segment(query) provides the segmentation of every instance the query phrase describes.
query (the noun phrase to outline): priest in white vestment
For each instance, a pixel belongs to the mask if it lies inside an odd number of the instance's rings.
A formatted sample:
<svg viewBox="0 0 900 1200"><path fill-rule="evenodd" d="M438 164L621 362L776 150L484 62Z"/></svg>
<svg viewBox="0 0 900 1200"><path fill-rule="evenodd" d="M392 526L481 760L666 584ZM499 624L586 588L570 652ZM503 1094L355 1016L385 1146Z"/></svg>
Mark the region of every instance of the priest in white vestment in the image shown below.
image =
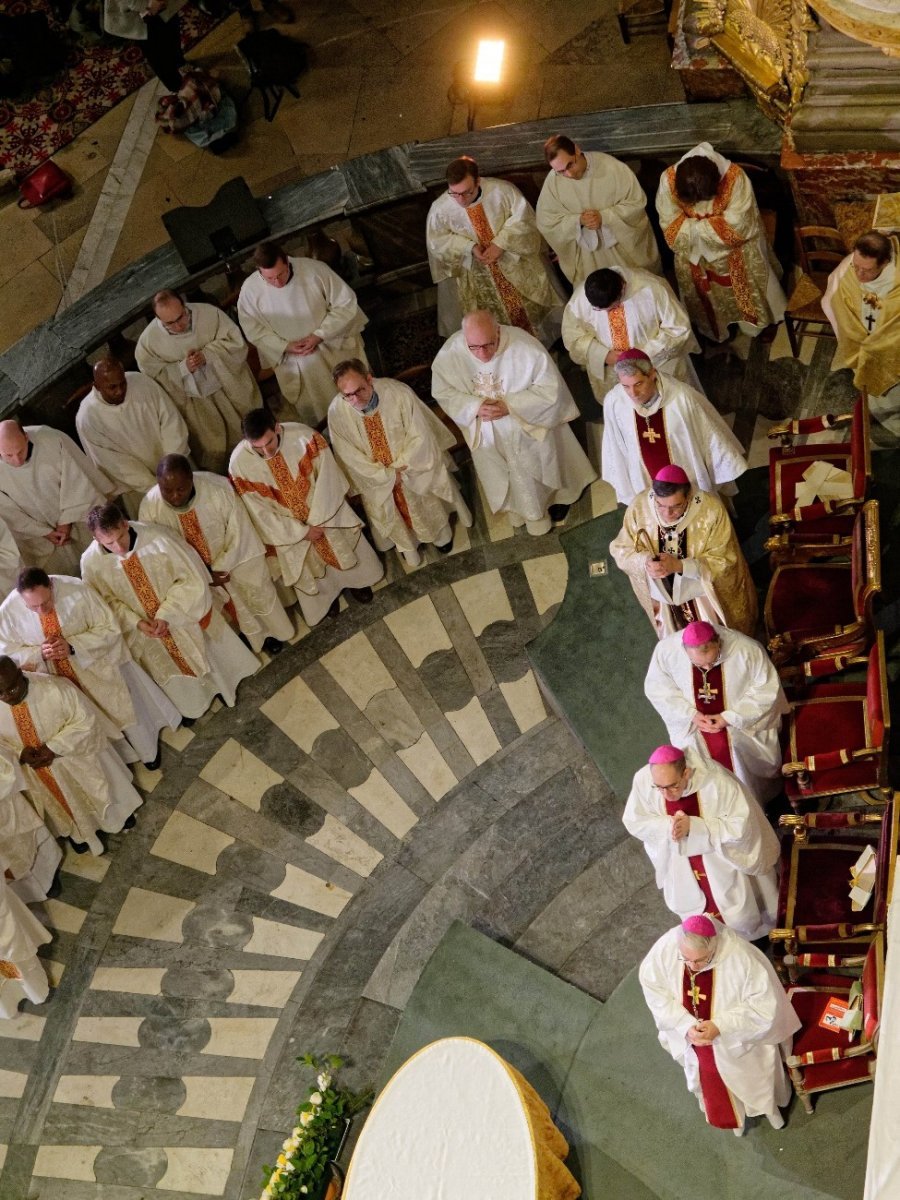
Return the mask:
<svg viewBox="0 0 900 1200"><path fill-rule="evenodd" d="M731 1129L737 1137L745 1133L747 1117L765 1116L773 1128L781 1129L785 1122L779 1110L790 1102L791 1088L784 1065L800 1022L770 962L763 953L709 916L693 916L660 937L640 964L639 978L646 1002L656 1024L661 1045L684 1070L688 1088L698 1100L708 1123L716 1128Z"/></svg>
<svg viewBox="0 0 900 1200"><path fill-rule="evenodd" d="M663 466L677 464L686 470L692 483L702 491L732 494L737 490L733 483L748 467L739 441L704 395L673 377L656 371L645 351L634 349L623 352L613 367L619 382L605 397L601 476L614 488L619 503L628 504L645 489Z"/></svg>
<svg viewBox="0 0 900 1200"><path fill-rule="evenodd" d="M127 520L113 503L88 514L95 541L82 558L82 577L107 602L118 622L131 653L189 723L204 713L218 694L229 708L234 706L239 682L255 673L261 664L227 624L213 604L207 569L192 547L162 527Z"/></svg>
<svg viewBox="0 0 900 1200"><path fill-rule="evenodd" d="M340 361L352 357L366 360L361 333L367 321L351 288L325 264L311 258L288 257L281 247L270 243L259 246L252 257L257 270L244 281L238 300L238 317L245 336L257 348L263 368L274 368L281 394L301 422L315 426L324 420L334 392L331 371Z"/></svg>
<svg viewBox="0 0 900 1200"><path fill-rule="evenodd" d="M329 407L328 428L334 457L360 496L376 548L381 552L396 546L411 567L421 564L420 543L433 544L440 553L449 553L452 548L451 514L456 512L463 527L471 527L473 518L451 474L452 462L447 453L455 443L455 437L406 384L387 378L375 379L360 360L348 360L335 368L334 377L338 393Z"/></svg>
<svg viewBox="0 0 900 1200"><path fill-rule="evenodd" d="M656 202L664 238L674 254L679 293L695 328L705 337L717 343L726 340L731 324L753 337L783 318L787 299L778 280L778 264L770 248L750 181L743 169L716 152L708 142L702 142L661 175Z"/></svg>
<svg viewBox="0 0 900 1200"><path fill-rule="evenodd" d="M125 762L141 761L151 771L159 766L158 740L162 728L177 729L182 716L162 690L134 660L111 609L94 589L78 578L57 575L49 576L40 568L26 568L21 574L15 588L0 606L0 646L24 671L45 673L69 679L84 692L125 739L126 745L118 748Z"/></svg>
<svg viewBox="0 0 900 1200"><path fill-rule="evenodd" d="M662 745L652 753L648 763L636 772L622 819L627 831L642 842L655 871L655 881L669 910L683 918L708 912L749 940L761 939L774 927L777 913L779 841L758 802L733 774L693 750Z"/></svg>
<svg viewBox="0 0 900 1200"><path fill-rule="evenodd" d="M244 506L227 479L207 472L193 472L187 459L180 456L168 456L159 463L156 486L150 490L141 505L140 520L169 528L196 551L209 572L214 600L221 600L223 613L247 640L254 651L278 654L294 634L294 627L280 599L266 560L266 552Z"/></svg>
<svg viewBox="0 0 900 1200"><path fill-rule="evenodd" d="M432 393L445 412L457 424L471 450L474 467L492 513L506 512L514 528L523 526L536 537L549 531L553 522L564 520L569 508L597 475L568 424L578 416L578 408L551 357L536 339L512 326L501 326L491 314L480 310L464 317L462 329L447 340L432 363Z"/></svg>
<svg viewBox="0 0 900 1200"><path fill-rule="evenodd" d="M686 314L664 279L641 270L629 268L602 268L593 272L575 290L565 309L562 325L563 341L573 361L586 369L595 397L600 403L619 382L613 366L622 353L631 349L640 349L648 356L654 368L702 392L702 387L689 355L700 351Z"/></svg>
<svg viewBox="0 0 900 1200"><path fill-rule="evenodd" d="M85 523L86 512L115 491L113 484L65 434L48 426L22 426L15 418L0 422L0 514L16 541L23 559L29 564L68 573L77 571L81 554L91 539Z"/></svg>
<svg viewBox="0 0 900 1200"><path fill-rule="evenodd" d="M37 903L45 900L52 887L62 856L61 848L42 819L25 797L26 781L17 759L6 748L0 748L0 878L5 878L13 892L25 903Z"/></svg>
<svg viewBox="0 0 900 1200"><path fill-rule="evenodd" d="M99 832L117 832L134 824L133 814L143 802L133 785L130 772L110 745L106 721L74 683L47 675L25 673L6 655L0 658L0 746L17 758L22 767L28 798L56 836L69 837L77 850L88 849L97 856L105 851Z"/></svg>
<svg viewBox="0 0 900 1200"><path fill-rule="evenodd" d="M188 304L172 291L164 290L153 297L154 318L140 336L135 349L137 366L164 388L187 423L191 456L200 468L221 474L226 470L229 454L241 437L240 421L245 414L261 402L258 386L247 363L248 347L238 325L216 305L201 303Z"/></svg>
<svg viewBox="0 0 900 1200"><path fill-rule="evenodd" d="M761 803L771 799L780 789L782 757L779 736L782 716L790 711L777 671L761 643L743 634L705 621L697 621L662 639L654 649L644 686L646 696L665 723L672 744L689 748L731 770Z"/></svg>
<svg viewBox="0 0 900 1200"><path fill-rule="evenodd" d="M81 443L89 457L116 485L115 490L127 513L136 517L142 497L155 482L155 466L166 453L188 454L188 431L185 422L164 390L150 378L138 372L125 372L120 363L112 359L104 359L94 366L94 387L81 403L76 416L76 426Z"/></svg>
<svg viewBox="0 0 900 1200"><path fill-rule="evenodd" d="M49 980L37 954L39 946L52 941L52 936L14 893L0 874L0 1019L12 1019L17 1016L19 1004L24 998L38 1005L46 1000L49 993Z"/></svg>
<svg viewBox="0 0 900 1200"><path fill-rule="evenodd" d="M491 311L501 324L513 325L537 337L547 347L559 336L562 303L551 283L533 210L517 187L504 180L480 177L477 162L467 155L452 161L446 171L448 191L437 198L428 212L426 235L431 276L438 287L438 332L446 338L459 329L463 314L479 309Z"/></svg>
<svg viewBox="0 0 900 1200"><path fill-rule="evenodd" d="M545 142L544 153L550 172L544 182L536 208L537 227L557 255L562 271L575 287L584 281L591 272L600 268L617 266L643 268L658 274L662 271L660 254L646 211L646 197L633 171L615 158L599 152L585 152L566 135L554 135Z"/></svg>
<svg viewBox="0 0 900 1200"><path fill-rule="evenodd" d="M267 409L257 409L243 419L244 439L231 455L230 476L266 549L274 558L283 585L294 590L305 621L310 627L337 613L340 593L345 589L358 604L372 601L371 587L383 576L384 568L362 532L363 523L346 501L349 485L322 436L303 424L277 422Z"/></svg>
<svg viewBox="0 0 900 1200"><path fill-rule="evenodd" d="M631 585L660 639L697 620L712 621L751 636L755 632L759 598L726 507L718 496L692 489L685 473L677 464L660 469L651 487L638 495L626 510L622 529L610 544L610 552L619 568L628 574Z"/></svg>

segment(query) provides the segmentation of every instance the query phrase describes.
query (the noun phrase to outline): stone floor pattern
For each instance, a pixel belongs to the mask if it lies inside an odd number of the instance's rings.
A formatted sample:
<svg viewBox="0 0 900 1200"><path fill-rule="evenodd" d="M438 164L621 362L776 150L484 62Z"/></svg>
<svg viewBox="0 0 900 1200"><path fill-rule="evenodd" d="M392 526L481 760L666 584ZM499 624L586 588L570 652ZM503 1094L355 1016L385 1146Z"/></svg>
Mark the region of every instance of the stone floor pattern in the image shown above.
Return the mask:
<svg viewBox="0 0 900 1200"><path fill-rule="evenodd" d="M565 591L566 565L555 533L536 540L482 516L449 558L397 578L366 608L352 606L334 623L299 633L296 644L242 686L238 708L211 713L193 729L167 735L162 770L139 778L146 797L134 832L114 838L104 858L66 856L60 896L37 909L55 935L45 957L55 985L48 1002L0 1025L0 1194L7 1200L133 1200L141 1195L256 1197L262 1163L275 1158L304 1086L293 1059L308 1049L347 1052L354 1064L347 1081L372 1084L407 998L428 956L453 918L462 917L601 997L622 977L611 913L627 896L649 943L667 923L642 856L624 839L617 803L561 723L547 712L522 648L552 616ZM572 512L570 522L594 516L610 504L604 484L597 484Z"/></svg>

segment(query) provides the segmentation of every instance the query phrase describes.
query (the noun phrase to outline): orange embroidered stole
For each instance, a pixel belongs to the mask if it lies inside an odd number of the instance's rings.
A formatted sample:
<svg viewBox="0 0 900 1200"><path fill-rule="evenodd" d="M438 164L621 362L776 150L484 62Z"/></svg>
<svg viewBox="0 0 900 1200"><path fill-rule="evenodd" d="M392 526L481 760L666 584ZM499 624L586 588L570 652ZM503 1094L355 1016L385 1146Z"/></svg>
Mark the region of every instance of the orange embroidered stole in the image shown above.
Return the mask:
<svg viewBox="0 0 900 1200"><path fill-rule="evenodd" d="M328 446L320 434L315 433L298 465L298 474L295 481L281 452L265 461L278 487L275 499L289 509L297 520L307 525L310 512L308 498L311 487L311 478L314 460ZM325 564L339 570L340 564L327 536L323 535L318 541L312 543L312 547Z"/></svg>
<svg viewBox="0 0 900 1200"><path fill-rule="evenodd" d="M725 245L732 247L728 257L729 275L723 276L698 264L690 264L690 272L701 303L714 335L718 337L718 324L709 296L712 284L733 290L736 303L742 319L754 325L760 324L754 304L742 248L745 241L726 221L724 216L740 173L740 167L732 163L721 180L709 214L699 214L678 198L675 188L675 167L667 168L666 176L672 197L681 211L663 232L667 243L671 248L686 219L707 220Z"/></svg>
<svg viewBox="0 0 900 1200"><path fill-rule="evenodd" d="M131 553L121 559L123 569L137 597L149 620L155 620L161 602L137 554ZM168 634L160 640L180 673L187 676L196 677L195 672L187 662L172 636Z"/></svg>
<svg viewBox="0 0 900 1200"><path fill-rule="evenodd" d="M534 331L518 291L504 275L497 262L489 264L488 268L509 319L509 323L533 335ZM480 201L471 205L465 209L479 244L483 248L489 246L493 241L495 236L486 213Z"/></svg>
<svg viewBox="0 0 900 1200"><path fill-rule="evenodd" d="M373 414L363 414L363 418L365 429L373 459L385 467L390 467L393 462L393 456L380 413L376 410ZM412 522L407 503L401 483L398 479L394 485L392 495L397 508L404 522L408 528L412 529Z"/></svg>
<svg viewBox="0 0 900 1200"><path fill-rule="evenodd" d="M207 568L211 571L211 552L195 510L192 509L186 512L177 514L184 540L197 552ZM239 629L239 622L233 600L229 597L224 606L224 610L233 624Z"/></svg>
<svg viewBox="0 0 900 1200"><path fill-rule="evenodd" d="M23 977L21 973L12 962L0 959L0 979L21 980Z"/></svg>
<svg viewBox="0 0 900 1200"><path fill-rule="evenodd" d="M611 349L620 352L632 348L624 305L620 304L617 308L606 310L612 342Z"/></svg>
<svg viewBox="0 0 900 1200"><path fill-rule="evenodd" d="M39 617L43 635L46 641L59 637L64 638L57 613L54 606L49 612L39 612ZM52 660L56 673L67 678L82 690L77 674L69 658Z"/></svg>
<svg viewBox="0 0 900 1200"><path fill-rule="evenodd" d="M37 732L27 702L23 701L9 707L18 733L24 747L37 748L43 744ZM31 768L73 822L75 819L62 790L52 773L51 766L37 768Z"/></svg>

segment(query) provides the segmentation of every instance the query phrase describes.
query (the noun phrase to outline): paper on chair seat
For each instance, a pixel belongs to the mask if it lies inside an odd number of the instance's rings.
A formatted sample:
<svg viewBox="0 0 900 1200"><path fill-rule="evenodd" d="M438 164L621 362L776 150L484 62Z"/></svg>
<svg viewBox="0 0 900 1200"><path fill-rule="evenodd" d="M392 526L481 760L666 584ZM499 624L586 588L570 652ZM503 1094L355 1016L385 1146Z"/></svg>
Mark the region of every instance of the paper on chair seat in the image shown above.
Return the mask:
<svg viewBox="0 0 900 1200"><path fill-rule="evenodd" d="M853 486L850 473L822 460L816 460L803 472L803 482L799 484L796 490L795 502L797 507L805 507L814 503L817 498L822 501L852 498Z"/></svg>
<svg viewBox="0 0 900 1200"><path fill-rule="evenodd" d="M865 907L871 897L876 881L876 870L877 866L876 857L871 845L867 845L851 869L851 885L850 895L852 911L859 912Z"/></svg>

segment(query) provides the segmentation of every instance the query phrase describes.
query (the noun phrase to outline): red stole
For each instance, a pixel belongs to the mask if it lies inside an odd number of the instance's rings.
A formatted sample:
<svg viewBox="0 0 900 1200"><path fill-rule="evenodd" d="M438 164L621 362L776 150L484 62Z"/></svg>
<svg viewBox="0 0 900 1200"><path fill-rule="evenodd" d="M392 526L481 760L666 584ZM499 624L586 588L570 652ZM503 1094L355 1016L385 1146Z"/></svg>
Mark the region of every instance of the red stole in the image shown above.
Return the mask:
<svg viewBox="0 0 900 1200"><path fill-rule="evenodd" d="M740 1124L729 1090L718 1072L713 1046L690 1046L698 1061L701 1090L706 1117L709 1124L716 1128L731 1129L739 1128ZM684 965L682 984L682 1002L684 1009L699 1021L712 1020L715 973L713 968L692 974Z"/></svg>
<svg viewBox="0 0 900 1200"><path fill-rule="evenodd" d="M717 919L721 920L722 916L712 892L702 855L693 855L688 858L698 884L702 890L706 901L704 911ZM664 799L667 815L673 816L680 810L690 817L701 817L699 798L699 792L684 796L677 800Z"/></svg>
<svg viewBox="0 0 900 1200"><path fill-rule="evenodd" d="M702 671L697 666L692 666L692 674L695 709L705 715L717 715L725 711L724 681L721 663L707 670L705 679ZM714 733L701 733L712 759L729 770L733 770L733 765L728 730L726 728Z"/></svg>
<svg viewBox="0 0 900 1200"><path fill-rule="evenodd" d="M645 417L635 410L634 415L636 437L644 468L651 482L662 468L671 464L671 457L669 448L663 407L662 406L650 417Z"/></svg>

